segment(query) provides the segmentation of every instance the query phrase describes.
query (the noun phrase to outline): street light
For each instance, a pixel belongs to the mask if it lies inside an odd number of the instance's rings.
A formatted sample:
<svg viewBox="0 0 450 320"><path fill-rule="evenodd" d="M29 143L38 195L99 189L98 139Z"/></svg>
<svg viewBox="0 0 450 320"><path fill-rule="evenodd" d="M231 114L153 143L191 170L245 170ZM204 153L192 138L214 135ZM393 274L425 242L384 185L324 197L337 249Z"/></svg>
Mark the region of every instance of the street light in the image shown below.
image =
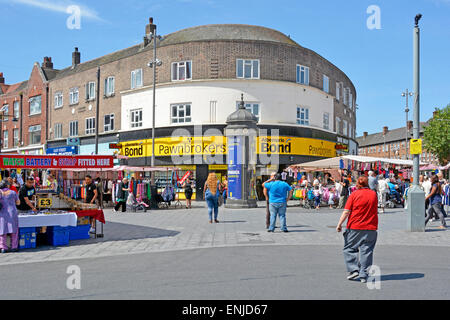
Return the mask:
<svg viewBox="0 0 450 320"><path fill-rule="evenodd" d="M409 108L408 97L413 96L413 93L408 91L408 89L406 89L406 91L402 93L402 97L405 97L406 99L406 105L405 109L406 117L406 124L405 133L406 131L405 138L405 155L406 161L409 157L408 152L408 132L409 134L408 125L408 112L410 111Z"/></svg>
<svg viewBox="0 0 450 320"><path fill-rule="evenodd" d="M157 40L162 40L162 37L156 34L156 26L153 22L153 18L150 18L150 29L152 32L147 35L148 40L153 41L154 46L153 51L153 59L147 65L149 68L153 68L153 96L152 119L152 149L151 166L154 167L155 165L155 114L156 92L156 68L162 66L162 61L158 59L156 55L157 51L157 46L156 44ZM151 173L151 185L153 186L155 183L155 174L153 170Z"/></svg>

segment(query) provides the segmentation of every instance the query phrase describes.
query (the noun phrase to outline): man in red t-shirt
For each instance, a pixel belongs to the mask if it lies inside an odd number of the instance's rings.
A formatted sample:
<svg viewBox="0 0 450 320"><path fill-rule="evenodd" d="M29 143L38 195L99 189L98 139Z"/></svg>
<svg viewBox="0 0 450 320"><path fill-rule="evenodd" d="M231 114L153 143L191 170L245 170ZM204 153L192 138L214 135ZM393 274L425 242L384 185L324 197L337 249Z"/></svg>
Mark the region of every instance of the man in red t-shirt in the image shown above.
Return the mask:
<svg viewBox="0 0 450 320"><path fill-rule="evenodd" d="M337 232L341 232L343 223L348 219L346 230L344 233L344 238L345 242L343 251L348 273L347 280L353 280L359 276L361 282L365 283L367 281L368 273L373 261L373 253L377 238L378 220L378 198L376 192L368 188L368 178L363 176L358 179L357 186L357 190L351 194L346 203L344 211L336 228Z"/></svg>

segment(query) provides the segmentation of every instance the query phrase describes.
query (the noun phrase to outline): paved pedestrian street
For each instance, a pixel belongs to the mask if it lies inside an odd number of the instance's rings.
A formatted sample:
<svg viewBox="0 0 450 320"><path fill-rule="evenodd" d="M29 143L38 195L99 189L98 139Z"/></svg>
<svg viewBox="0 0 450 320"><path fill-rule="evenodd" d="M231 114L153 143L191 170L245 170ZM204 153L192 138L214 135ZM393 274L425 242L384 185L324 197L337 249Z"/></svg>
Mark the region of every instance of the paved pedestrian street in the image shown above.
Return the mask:
<svg viewBox="0 0 450 320"><path fill-rule="evenodd" d="M370 294L361 290L362 284L345 280L346 272L342 255L343 237L334 230L342 210L323 208L319 211L302 209L290 203L287 214L289 233L283 233L277 228L274 233L268 233L265 228L265 208L238 210L220 208L218 224L209 224L204 202L194 203L193 209L162 210L134 213L115 213L110 210L105 210L107 222L104 228L105 238L75 241L64 247L43 247L0 255L0 267L4 271L0 277L3 288L10 288L0 292L0 299L17 298L46 299L52 298L111 299L119 298L154 299L281 299L315 298L320 299L351 298L356 293L360 299L384 299L390 295L394 298L450 298L448 285L450 278L449 265L450 231L438 229L438 222L431 222L425 233L412 233L405 231L407 213L402 209L391 209L379 215L380 224L378 241L373 262L380 265L383 285L392 288L389 292ZM66 268L70 265L79 265L90 290L74 292L66 288ZM274 294L263 293L260 289L272 283L276 288ZM42 290L30 292L27 288L31 283ZM423 291L411 290L419 285L429 289ZM285 282L285 291L277 287ZM39 294L43 289L47 294Z"/></svg>

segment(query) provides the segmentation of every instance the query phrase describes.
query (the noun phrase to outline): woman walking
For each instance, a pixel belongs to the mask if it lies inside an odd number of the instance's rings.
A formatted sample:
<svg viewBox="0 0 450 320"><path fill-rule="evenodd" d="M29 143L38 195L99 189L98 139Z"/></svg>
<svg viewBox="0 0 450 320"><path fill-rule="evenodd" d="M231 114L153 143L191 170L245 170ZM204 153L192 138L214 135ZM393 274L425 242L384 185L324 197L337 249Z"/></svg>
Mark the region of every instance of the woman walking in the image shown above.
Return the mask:
<svg viewBox="0 0 450 320"><path fill-rule="evenodd" d="M122 207L122 212L126 212L126 202L128 197L128 193L131 192L131 188L129 187L128 180L127 178L124 178L120 184L117 193L117 200L116 198L117 203L114 208L114 212L118 212L118 208Z"/></svg>
<svg viewBox="0 0 450 320"><path fill-rule="evenodd" d="M17 193L11 190L10 189L10 185L7 180L3 180L0 184L0 202L1 206L0 213L0 252L5 254L8 250L7 243L7 234L11 235L11 251L14 252L18 251L19 230L18 219L18 212L16 206L20 204L20 201Z"/></svg>
<svg viewBox="0 0 450 320"><path fill-rule="evenodd" d="M373 261L373 253L377 239L378 217L378 200L376 192L368 188L368 178L364 176L358 179L356 187L358 189L350 195L346 203L344 211L336 228L337 232L341 232L343 223L348 219L346 230L343 235L345 242L343 251L348 273L347 280L353 280L359 276L361 282L367 282L368 273Z"/></svg>
<svg viewBox="0 0 450 320"><path fill-rule="evenodd" d="M212 214L214 210L214 219L215 223L219 223L218 219L218 198L221 191L220 188L220 183L215 173L210 172L204 186L204 192L203 196L207 203L208 207L209 223L212 223L213 219Z"/></svg>
<svg viewBox="0 0 450 320"><path fill-rule="evenodd" d="M189 177L183 182L182 188L183 186L185 194L186 202L186 209L191 209L191 200L193 192L192 183Z"/></svg>
<svg viewBox="0 0 450 320"><path fill-rule="evenodd" d="M434 211L434 214L438 215L441 223L440 229L446 229L446 224L443 212L442 205L442 188L437 175L433 175L431 179L432 186L431 190L429 194L425 200L429 200L430 206L427 212L425 223L425 226L432 217Z"/></svg>

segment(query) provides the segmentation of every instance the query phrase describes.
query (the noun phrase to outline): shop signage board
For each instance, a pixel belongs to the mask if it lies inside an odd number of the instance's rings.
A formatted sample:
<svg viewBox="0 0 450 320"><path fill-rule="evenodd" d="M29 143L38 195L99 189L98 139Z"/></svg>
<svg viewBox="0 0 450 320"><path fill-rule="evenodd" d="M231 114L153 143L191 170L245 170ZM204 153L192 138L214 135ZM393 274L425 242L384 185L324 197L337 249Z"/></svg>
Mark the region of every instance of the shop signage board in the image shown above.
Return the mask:
<svg viewBox="0 0 450 320"><path fill-rule="evenodd" d="M80 138L67 138L66 144L69 146L79 146L80 144Z"/></svg>
<svg viewBox="0 0 450 320"><path fill-rule="evenodd" d="M78 154L78 146L63 146L65 147L47 148L46 150L46 154L49 155L71 155Z"/></svg>
<svg viewBox="0 0 450 320"><path fill-rule="evenodd" d="M4 168L38 169L86 169L95 168L104 169L113 168L114 164L114 160L112 156L79 156L81 155L73 156L49 155L33 156L35 155L0 155L0 166Z"/></svg>
<svg viewBox="0 0 450 320"><path fill-rule="evenodd" d="M422 154L422 139L411 139L410 142L410 154Z"/></svg>
<svg viewBox="0 0 450 320"><path fill-rule="evenodd" d="M243 141L241 136L232 137L233 141L229 141L228 146L228 194L229 198L238 199L238 200L242 199L242 167L243 169L242 160L243 153L242 147Z"/></svg>
<svg viewBox="0 0 450 320"><path fill-rule="evenodd" d="M308 138L302 138L282 136L274 138L265 136L261 136L257 138L257 148L256 153L261 154L300 155L322 157L336 157L336 142L332 142L323 140ZM207 137L181 137L155 138L155 156L171 156L194 155L226 155L227 146L227 139L223 136L211 136ZM130 158L151 157L152 153L152 139L121 142L121 154Z"/></svg>
<svg viewBox="0 0 450 320"><path fill-rule="evenodd" d="M41 208L51 208L52 206L52 199L50 198L39 198L38 203L38 207Z"/></svg>

